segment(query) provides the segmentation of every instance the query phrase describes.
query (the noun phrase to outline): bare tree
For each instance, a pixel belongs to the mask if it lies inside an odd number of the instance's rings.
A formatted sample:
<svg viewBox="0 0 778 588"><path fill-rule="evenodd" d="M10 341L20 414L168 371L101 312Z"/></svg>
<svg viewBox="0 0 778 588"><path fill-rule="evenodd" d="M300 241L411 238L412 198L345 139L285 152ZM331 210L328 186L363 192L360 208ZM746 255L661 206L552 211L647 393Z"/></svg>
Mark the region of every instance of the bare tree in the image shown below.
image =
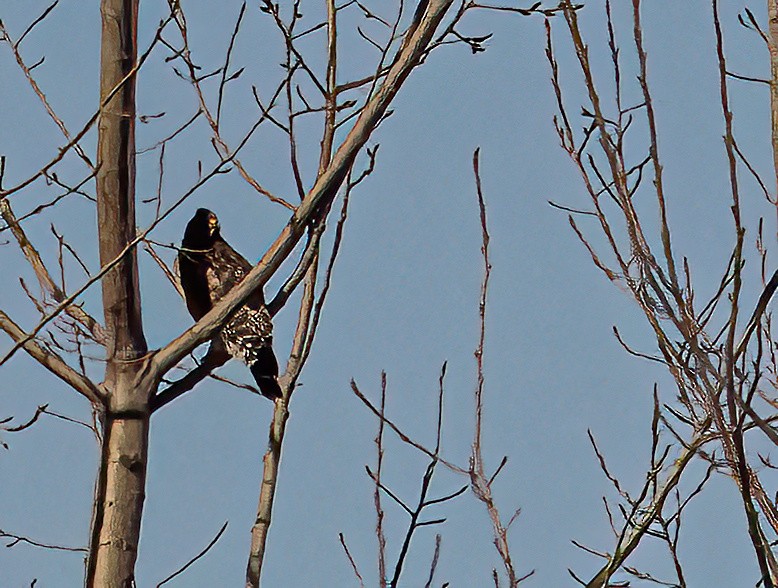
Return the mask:
<svg viewBox="0 0 778 588"><path fill-rule="evenodd" d="M168 2L168 12L153 31L139 31L138 0L101 0L100 104L74 133L57 114L36 79L36 66L25 61L19 46L36 27L54 15L56 0L16 38L0 24L0 38L65 141L40 169L10 184L0 183L0 213L39 282L40 294L21 284L40 317L32 327L21 327L10 315L0 310L0 326L14 342L0 359L2 366L21 349L89 401L96 417L92 429L102 444L86 570L86 586L132 586L145 496L150 416L194 387L226 360L211 350L179 379L170 377L199 345L209 342L256 289L262 288L291 256L297 262L267 306L273 315L283 308L297 289L302 291L294 340L281 382L285 396L275 403L246 572L246 586L259 586L291 396L312 348L346 221L350 194L374 169L378 147L366 148L372 134L390 113L390 105L412 71L437 47L464 42L476 53L487 37L467 37L456 28L469 10L498 7L448 0L422 0L410 8L400 1L392 17L385 17L360 2L325 1L326 19L303 30L300 0L287 5L262 0L257 9L274 24L284 54L283 75L272 90L252 88L258 114L236 141L224 132L225 89L244 72L232 63L234 41L247 27L244 14L258 7L241 5L221 68L205 73L197 62L184 7L175 0ZM289 219L251 272L200 321L158 349L148 349L143 323L137 246L142 245L177 289L175 271L157 251L156 230L193 195L215 178L233 169L260 198L289 210ZM199 109L152 148L160 157L154 219L144 228L137 226L136 153L136 121L150 122L136 112L136 84L148 59L162 53L177 76L189 83ZM25 221L53 211L64 198L77 195L96 202L99 237L99 270L92 274L76 249L59 233L58 280L27 236ZM258 129L273 128L285 138L297 198L277 195L256 178L242 151ZM378 41L361 34L379 52L373 68L361 77L343 81L338 74L338 18L346 10L383 25L385 34ZM216 160L207 170L198 162L198 177L176 196L164 193L165 152L195 124L207 124ZM322 130L314 176L306 177L296 124L318 116ZM17 218L12 207L14 200L44 187L59 192ZM325 73L321 74L303 43L321 33L326 37ZM331 251L321 252L322 237L338 194L343 196ZM86 309L84 301L98 282L102 289L102 324ZM79 161L85 175L77 182L61 179L59 171L65 162ZM75 262L88 276L76 287L65 285L66 265ZM473 455L473 484L483 483L483 469L477 453ZM556 12L537 5L509 11L528 14ZM12 152L3 162L0 182L15 158ZM96 134L97 153L90 157L87 141ZM100 382L92 375L97 365L105 369ZM142 49L138 44L139 32L151 41ZM341 141L335 137L339 129L349 130ZM29 541L20 535L8 535L18 541ZM416 517L426 501L424 491Z"/></svg>
<svg viewBox="0 0 778 588"><path fill-rule="evenodd" d="M274 316L300 295L293 341L281 382L285 396L274 405L246 568L246 586L260 585L291 401L312 350L345 231L351 196L377 165L378 145L368 145L409 75L436 49L456 42L479 54L490 36L467 36L458 28L467 14L479 10L546 16L547 54L558 111L555 121L560 144L581 176L588 204L551 203L569 213L569 224L597 268L636 302L659 352L634 349L616 328L613 333L628 353L664 367L676 386L671 395L647 385L653 407L645 471L636 491L611 469L594 432L589 433L594 455L617 499L603 501L614 543L604 548L575 543L599 562L591 576L570 572L582 585L612 587L619 571L641 581L686 587L681 526L686 509L717 475L733 480L762 586L776 586L778 575L774 546L778 530L778 517L769 475L776 466L756 448L775 442L777 358L769 306L778 285L778 273L770 272L769 237L778 202L778 179L766 181L737 141L731 84L761 84L770 87L773 158L778 173L778 7L770 0L766 27L747 9L740 21L768 51L772 76L764 81L729 69L718 0L706 15L715 39L722 152L732 219L730 256L722 262L715 291L703 300L696 292L693 267L678 249L664 168L682 163L665 159L641 18L643 2L632 0L628 36L617 29L608 1L604 21L610 72L595 69L575 4L563 2L561 11L535 4L519 8L468 1L432 0L397 6L326 0L315 24L302 19L303 2L240 4L220 66L209 70L199 60L198 38L187 18L188 7L172 0L156 28L138 31L138 1L102 0L100 99L81 127L68 129L36 79L39 63L26 62L21 47L38 26L55 15L56 1L19 33L0 26L0 38L60 135L61 146L38 169L9 183L6 170L20 166L14 152L0 160L0 230L16 243L40 286L38 293L23 280L17 295L27 297L38 317L31 323L0 310L0 326L14 342L0 359L3 365L21 349L87 400L94 410L94 423L76 421L95 435L102 445L89 548L59 545L6 528L0 534L11 543L87 553L87 586L132 586L144 503L151 417L211 376L253 391L212 373L226 361L214 348L192 362L194 349L209 343L252 293L275 277L281 285L267 300ZM485 207L476 152L473 163L479 207L484 269L480 300L472 451L458 463L441 450L445 367L441 370L433 441L427 445L408 436L387 409L387 382L382 378L379 402L372 403L354 382L353 391L378 419L376 466L366 469L372 483L379 582L383 586L399 586L418 530L446 520L436 509L470 490L488 519L499 564L491 575L495 585L516 586L529 577L520 570L532 564L510 548L509 529L521 512L504 518L491 491L508 458L489 467L482 447L486 308L491 267ZM139 245L180 290L160 229L191 197L230 172L270 210L283 211L285 223L254 269L207 316L157 349L148 349L140 301ZM185 84L194 109L147 150L136 146L136 121L153 125L156 116L136 113L135 90L149 60L160 57ZM247 73L234 54L237 41L251 34L252 14L271 26L277 51L282 60L281 75L250 88L257 115L237 132L230 126L228 92ZM48 265L35 245L34 220L50 217L71 196L95 201L98 221L99 269L91 273L89 260L54 227L58 259ZM170 152L194 126L208 132L211 166L201 160L189 186L171 195L164 184ZM384 440L389 430L426 459L417 494L410 500L394 490L385 469ZM287 195L267 184L245 146L268 129L281 138L291 189ZM379 36L355 29L374 57L363 74L345 79L339 58L344 16L379 26ZM151 152L158 157L157 193L150 200L154 218L145 226L137 221L136 155ZM662 542L675 577L667 581L635 566L630 558L649 538ZM408 516L394 561L388 556L384 508L392 502ZM571 42L585 98L572 99L556 40ZM0 419L2 435L20 433L49 418L69 418L41 406L31 418ZM205 556L226 530L226 524L201 551L158 584L165 584ZM756 221L745 209L745 185L764 195ZM462 477L463 483L450 488L433 486L435 473L444 468ZM443 542L438 532L425 585L433 586ZM340 541L359 585L366 582L343 534ZM585 103L580 117L574 116L571 101ZM694 462L704 465L698 478L689 474ZM15 214L20 198L28 198L24 214ZM91 295L99 282L103 291L99 304ZM62 171L77 162L80 177ZM312 50L311 39L319 39L323 51ZM329 227L331 248L323 246ZM96 154L87 146L96 138Z"/></svg>
<svg viewBox="0 0 778 588"><path fill-rule="evenodd" d="M662 161L659 126L648 73L649 60L643 37L641 0L632 0L632 32L627 50L615 28L610 1L606 1L606 27L613 85L608 93L596 74L577 14L567 3L563 25L547 22L547 52L559 113L555 120L558 139L582 177L589 201L585 209L552 204L569 212L569 223L598 269L636 301L655 339L659 355L631 349L615 327L613 332L628 353L665 366L677 386L674 394L660 402L656 386L653 391L652 443L645 481L637 494L629 492L610 470L591 433L590 438L603 472L617 491L617 505L604 501L615 543L605 551L575 543L604 561L598 572L587 581L571 573L584 586L605 588L620 569L639 579L667 585L687 586L678 547L681 516L688 503L702 492L711 476L718 473L734 480L746 517L746 528L759 566L760 584L773 587L778 579L778 568L772 546L778 529L778 513L759 471L764 467L746 447L746 433L760 431L775 443L775 382L772 376L776 359L768 307L778 285L778 273L769 274L763 217L750 227L742 210L743 175L750 177L764 196L767 214L776 207L775 182L764 182L738 145L734 130L729 84L735 77L751 83L760 82L731 72L727 65L718 0L712 0L708 17L715 39L723 145L722 163L728 171L733 244L730 257L722 264L719 286L711 298L696 299L691 263L674 248L667 203L670 194L663 177L664 166L683 163ZM577 130L552 40L562 34L572 42L586 93L582 131ZM657 538L665 544L677 577L667 584L627 563L628 559L645 538ZM770 51L773 76L771 80L773 114L776 108L776 58L773 20L769 34L764 32L748 9L741 17L741 24L757 32ZM708 462L707 473L685 491L680 484L693 460ZM627 71L622 51L634 55L637 71ZM755 274L744 271L749 258L761 270ZM758 236L751 250L745 238L747 231ZM651 194L654 211L646 212L644 203ZM773 152L777 153L775 120L773 115ZM582 219L593 219L592 225L582 229ZM770 16L775 14L775 2L768 2Z"/></svg>

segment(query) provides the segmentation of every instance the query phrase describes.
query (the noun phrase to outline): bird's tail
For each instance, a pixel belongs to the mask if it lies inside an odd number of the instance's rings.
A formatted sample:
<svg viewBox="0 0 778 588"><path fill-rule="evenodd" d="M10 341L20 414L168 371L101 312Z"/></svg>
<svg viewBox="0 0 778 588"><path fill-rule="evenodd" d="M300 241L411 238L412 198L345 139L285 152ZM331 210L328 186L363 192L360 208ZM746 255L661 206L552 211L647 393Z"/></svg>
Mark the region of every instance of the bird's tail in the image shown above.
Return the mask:
<svg viewBox="0 0 778 588"><path fill-rule="evenodd" d="M265 347L257 350L256 358L250 365L250 370L263 396L275 400L282 397L282 391L277 381L278 369L277 361L271 347Z"/></svg>

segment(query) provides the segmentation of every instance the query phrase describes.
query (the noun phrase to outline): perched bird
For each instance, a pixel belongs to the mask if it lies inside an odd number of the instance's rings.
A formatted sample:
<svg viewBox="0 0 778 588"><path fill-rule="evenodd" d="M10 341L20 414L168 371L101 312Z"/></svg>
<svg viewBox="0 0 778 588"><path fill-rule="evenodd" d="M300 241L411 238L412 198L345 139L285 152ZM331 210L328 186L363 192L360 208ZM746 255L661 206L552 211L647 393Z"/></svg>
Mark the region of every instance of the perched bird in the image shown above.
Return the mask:
<svg viewBox="0 0 778 588"><path fill-rule="evenodd" d="M187 225L178 257L180 276L188 310L196 321L206 314L213 306L244 278L253 266L229 245L221 236L219 223L215 213L200 207ZM272 324L270 315L265 305L263 292L259 287L220 331L220 339L229 354L247 364L262 394L271 399L281 398L282 393L277 380L278 364L272 349Z"/></svg>

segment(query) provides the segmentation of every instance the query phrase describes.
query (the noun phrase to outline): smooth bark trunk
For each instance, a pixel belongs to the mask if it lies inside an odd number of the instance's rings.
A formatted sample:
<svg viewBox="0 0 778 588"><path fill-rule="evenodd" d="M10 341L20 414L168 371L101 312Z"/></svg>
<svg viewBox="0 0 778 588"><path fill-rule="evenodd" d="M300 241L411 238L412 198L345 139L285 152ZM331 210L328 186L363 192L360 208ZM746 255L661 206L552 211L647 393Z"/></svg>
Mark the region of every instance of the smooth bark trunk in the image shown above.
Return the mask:
<svg viewBox="0 0 778 588"><path fill-rule="evenodd" d="M89 588L121 588L133 586L144 498L149 428L149 399L153 391L153 384L140 376L147 349L142 327L136 251L133 247L101 281L107 338L104 388L108 395L108 406L102 418L103 440L100 468L96 485L93 521L85 585ZM131 75L137 60L137 30L138 0L101 0L102 27L100 96L102 104L115 88L121 88L104 107L98 122L98 146L97 201L100 253L100 262L103 266L117 258L136 235L135 214L135 74Z"/></svg>
<svg viewBox="0 0 778 588"><path fill-rule="evenodd" d="M134 571L137 555L141 518L145 494L145 481L148 441L148 416L116 418L109 414L103 421L104 433L100 471L96 486L95 508L92 543L86 586L91 587L129 588L134 586Z"/></svg>

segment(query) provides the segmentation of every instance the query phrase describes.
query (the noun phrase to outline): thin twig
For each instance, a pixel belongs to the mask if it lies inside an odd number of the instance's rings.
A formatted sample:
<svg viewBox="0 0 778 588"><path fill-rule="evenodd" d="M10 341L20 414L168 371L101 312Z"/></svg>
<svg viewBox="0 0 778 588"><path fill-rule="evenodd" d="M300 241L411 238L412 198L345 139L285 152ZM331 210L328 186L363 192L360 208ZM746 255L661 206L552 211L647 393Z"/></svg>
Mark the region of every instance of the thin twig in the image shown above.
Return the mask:
<svg viewBox="0 0 778 588"><path fill-rule="evenodd" d="M374 493L374 503L376 514L376 533L378 544L378 553L379 587L386 588L387 581L386 570L386 540L383 528L384 513L381 502L381 478L384 452L383 447L383 439L386 409L386 373L382 371L381 378L381 392L380 415L378 431L375 440L377 455L377 464L374 479L375 486Z"/></svg>
<svg viewBox="0 0 778 588"><path fill-rule="evenodd" d="M411 446L414 447L426 455L431 458L436 458L435 453L419 443L413 440L398 427L392 420L387 417L382 417L379 409L375 407L372 403L359 389L355 381L351 380L351 388L354 393L368 408L376 417L385 421L389 428L393 430L402 441ZM438 456L436 457L441 463L454 472L467 475L468 471Z"/></svg>
<svg viewBox="0 0 778 588"><path fill-rule="evenodd" d="M207 553L218 541L228 526L228 521L225 522L215 536L204 549L191 559L184 565L176 571L157 584L157 588L159 588L171 580L185 571L192 565L207 554Z"/></svg>
<svg viewBox="0 0 778 588"><path fill-rule="evenodd" d="M0 539L12 539L6 546L7 548L11 548L21 543L25 543L35 547L59 551L77 552L86 553L88 550L82 547L70 547L40 542L27 537L8 532L0 529Z"/></svg>
<svg viewBox="0 0 778 588"><path fill-rule="evenodd" d="M490 239L487 222L486 209L480 174L480 149L475 149L472 160L481 229L481 251L484 267L479 300L479 337L475 352L477 383L475 391L475 430L471 453L469 473L470 486L476 498L484 504L491 520L495 546L500 557L511 588L515 588L524 578L518 577L515 571L508 542L508 530L512 522L518 517L520 510L516 510L514 515L508 524L504 524L493 498L490 480L485 473L482 449L482 431L483 397L485 379L484 372L484 354L487 300L491 267L489 259L489 245ZM498 583L500 578L495 572L495 578ZM534 574L533 569L525 578Z"/></svg>
<svg viewBox="0 0 778 588"><path fill-rule="evenodd" d="M347 546L345 540L344 535L341 531L339 534L339 540L350 563L353 571L358 581L361 588L364 588L364 583L363 579L351 554Z"/></svg>

